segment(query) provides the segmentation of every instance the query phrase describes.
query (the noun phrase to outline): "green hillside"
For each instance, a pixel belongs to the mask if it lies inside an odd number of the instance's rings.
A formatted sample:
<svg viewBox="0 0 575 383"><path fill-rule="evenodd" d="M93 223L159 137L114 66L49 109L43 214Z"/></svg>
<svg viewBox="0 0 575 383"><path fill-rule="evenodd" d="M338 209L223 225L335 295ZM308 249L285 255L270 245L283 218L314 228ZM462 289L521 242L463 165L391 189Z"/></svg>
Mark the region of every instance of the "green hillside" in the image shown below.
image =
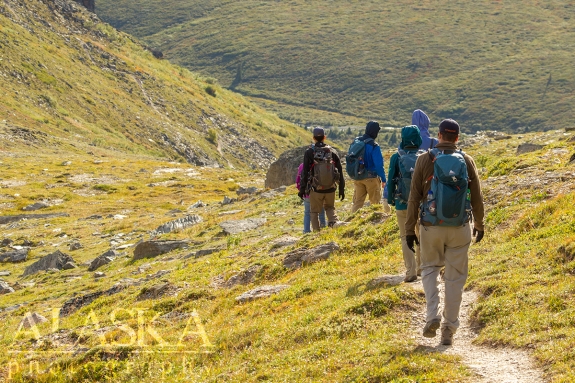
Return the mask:
<svg viewBox="0 0 575 383"><path fill-rule="evenodd" d="M284 117L293 121L343 125L376 118L388 125L401 126L409 122L411 111L419 107L429 112L434 125L447 116L462 122L468 131L496 129L516 132L557 128L570 121L575 92L575 68L572 64L575 36L575 6L569 1L528 1L516 2L490 1L348 1L312 2L304 0L285 1L173 0L97 0L96 11L101 18L118 27L143 39L148 44L163 51L167 58L188 68L218 78L221 84L260 100Z"/></svg>
<svg viewBox="0 0 575 383"><path fill-rule="evenodd" d="M91 151L95 148L113 148L121 152L148 155L181 161L203 166L248 167L264 169L285 149L306 142L309 138L302 129L264 111L240 95L221 88L213 79L205 78L162 60L157 59L132 37L117 31L75 3L66 1L49 2L12 0L0 3L0 115L3 123L0 127L3 139L0 144L3 148L13 145L13 138L28 135L35 148Z"/></svg>

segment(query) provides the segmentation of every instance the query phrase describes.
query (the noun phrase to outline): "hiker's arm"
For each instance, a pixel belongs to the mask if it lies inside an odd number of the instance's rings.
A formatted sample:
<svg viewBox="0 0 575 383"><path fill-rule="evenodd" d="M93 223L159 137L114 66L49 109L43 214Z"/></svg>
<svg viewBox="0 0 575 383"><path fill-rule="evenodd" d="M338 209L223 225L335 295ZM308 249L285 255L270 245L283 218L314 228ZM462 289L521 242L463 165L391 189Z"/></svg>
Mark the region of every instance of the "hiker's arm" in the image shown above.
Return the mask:
<svg viewBox="0 0 575 383"><path fill-rule="evenodd" d="M381 179L381 183L386 183L386 179L385 174L383 157L379 146L375 146L372 151L372 160L375 167L375 170L377 174Z"/></svg>
<svg viewBox="0 0 575 383"><path fill-rule="evenodd" d="M471 195L471 203L474 220L474 228L480 231L484 231L484 206L479 175L478 174L476 165L474 161L470 156L466 156L466 161L467 165L470 184L469 186Z"/></svg>
<svg viewBox="0 0 575 383"><path fill-rule="evenodd" d="M419 206L423 198L423 186L425 181L424 168L425 166L424 155L418 157L415 166L410 189L410 194L408 202L407 217L405 227L406 235L415 235L415 227L417 223Z"/></svg>
<svg viewBox="0 0 575 383"><path fill-rule="evenodd" d="M333 155L335 164L339 172L339 190L341 191L345 190L345 182L344 175L342 167L341 162L338 155L334 153Z"/></svg>
<svg viewBox="0 0 575 383"><path fill-rule="evenodd" d="M311 164L310 161L310 157L307 150L306 151L304 155L304 162L303 160L304 165L302 170L302 174L300 186L300 192L304 192L305 193L308 183L309 179L309 169Z"/></svg>
<svg viewBox="0 0 575 383"><path fill-rule="evenodd" d="M391 156L388 174L387 187L387 200L388 204L393 205L394 203L394 198L396 186L395 177L396 179L396 175L397 157L398 159L397 152Z"/></svg>

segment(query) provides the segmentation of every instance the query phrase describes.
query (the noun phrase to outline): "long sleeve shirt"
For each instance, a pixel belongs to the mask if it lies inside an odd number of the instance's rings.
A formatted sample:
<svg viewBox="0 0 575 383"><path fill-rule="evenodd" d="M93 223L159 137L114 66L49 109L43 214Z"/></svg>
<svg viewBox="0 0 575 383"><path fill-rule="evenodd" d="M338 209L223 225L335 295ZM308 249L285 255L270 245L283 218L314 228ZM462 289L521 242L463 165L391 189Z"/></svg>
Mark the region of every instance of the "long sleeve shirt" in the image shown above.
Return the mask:
<svg viewBox="0 0 575 383"><path fill-rule="evenodd" d="M300 191L306 194L306 188L310 179L310 173L312 166L314 163L314 147L312 146L306 150L304 156L302 176ZM336 167L339 172L339 190L342 191L345 189L345 181L342 167L341 162L337 153L334 148L330 148L332 153L333 160ZM328 189L320 190L313 190L319 193L331 193L336 191L336 187ZM324 142L318 142L314 146L320 147L327 146Z"/></svg>
<svg viewBox="0 0 575 383"><path fill-rule="evenodd" d="M405 226L406 231L406 235L415 235L415 225L417 225L419 208L431 187L431 179L434 173L434 165L430 154L428 153L418 157L412 177L407 213L407 218ZM484 231L484 207L481 187L476 165L472 157L464 153L464 157L467 167L469 182L469 187L471 195L471 204L474 220L474 226L477 230ZM435 147L440 150L457 150L455 143L445 143L440 143Z"/></svg>

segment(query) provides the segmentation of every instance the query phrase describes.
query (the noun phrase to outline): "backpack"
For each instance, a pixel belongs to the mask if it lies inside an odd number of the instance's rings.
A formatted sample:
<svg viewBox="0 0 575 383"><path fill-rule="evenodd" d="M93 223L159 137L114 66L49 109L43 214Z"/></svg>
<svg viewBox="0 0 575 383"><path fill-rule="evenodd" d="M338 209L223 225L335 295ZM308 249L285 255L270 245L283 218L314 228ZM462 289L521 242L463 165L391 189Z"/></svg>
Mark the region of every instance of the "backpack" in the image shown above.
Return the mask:
<svg viewBox="0 0 575 383"><path fill-rule="evenodd" d="M364 140L360 139L363 137L357 137L353 141L348 150L346 157L346 171L349 177L354 180L362 180L368 177L368 173L365 167L365 145L370 142L373 146L377 145L373 139L374 138L367 138Z"/></svg>
<svg viewBox="0 0 575 383"><path fill-rule="evenodd" d="M421 220L436 226L461 226L472 219L471 214L470 196L468 190L469 179L464 154L461 150L443 152L436 148L429 151L433 160L434 172L431 181L431 189L422 205L421 212Z"/></svg>
<svg viewBox="0 0 575 383"><path fill-rule="evenodd" d="M422 150L407 151L400 149L398 151L398 165L399 171L398 175L395 179L397 187L396 190L395 197L401 204L407 204L409 197L412 177L417 157L426 152Z"/></svg>
<svg viewBox="0 0 575 383"><path fill-rule="evenodd" d="M331 147L326 145L321 147L314 146L314 162L310 171L311 185L316 191L321 190L333 189L339 181L339 172L334 162Z"/></svg>

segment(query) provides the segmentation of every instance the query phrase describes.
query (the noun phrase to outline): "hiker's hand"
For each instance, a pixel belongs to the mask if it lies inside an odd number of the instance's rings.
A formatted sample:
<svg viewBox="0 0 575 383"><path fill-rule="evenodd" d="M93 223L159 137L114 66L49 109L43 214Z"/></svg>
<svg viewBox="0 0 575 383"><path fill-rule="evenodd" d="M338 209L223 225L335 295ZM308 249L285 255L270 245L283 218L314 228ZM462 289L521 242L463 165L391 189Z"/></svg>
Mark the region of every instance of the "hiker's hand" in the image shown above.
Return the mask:
<svg viewBox="0 0 575 383"><path fill-rule="evenodd" d="M298 197L303 200L304 198L304 191L301 191L301 189L298 193Z"/></svg>
<svg viewBox="0 0 575 383"><path fill-rule="evenodd" d="M484 236L484 231L481 231L474 228L473 231L473 235L475 238L475 243L479 243L482 239Z"/></svg>
<svg viewBox="0 0 575 383"><path fill-rule="evenodd" d="M406 238L406 242L408 247L411 251L415 253L415 249L414 245L417 244L419 247L419 242L416 235L407 235Z"/></svg>
<svg viewBox="0 0 575 383"><path fill-rule="evenodd" d="M339 190L339 196L341 201L343 201L345 197L345 195L344 190Z"/></svg>

